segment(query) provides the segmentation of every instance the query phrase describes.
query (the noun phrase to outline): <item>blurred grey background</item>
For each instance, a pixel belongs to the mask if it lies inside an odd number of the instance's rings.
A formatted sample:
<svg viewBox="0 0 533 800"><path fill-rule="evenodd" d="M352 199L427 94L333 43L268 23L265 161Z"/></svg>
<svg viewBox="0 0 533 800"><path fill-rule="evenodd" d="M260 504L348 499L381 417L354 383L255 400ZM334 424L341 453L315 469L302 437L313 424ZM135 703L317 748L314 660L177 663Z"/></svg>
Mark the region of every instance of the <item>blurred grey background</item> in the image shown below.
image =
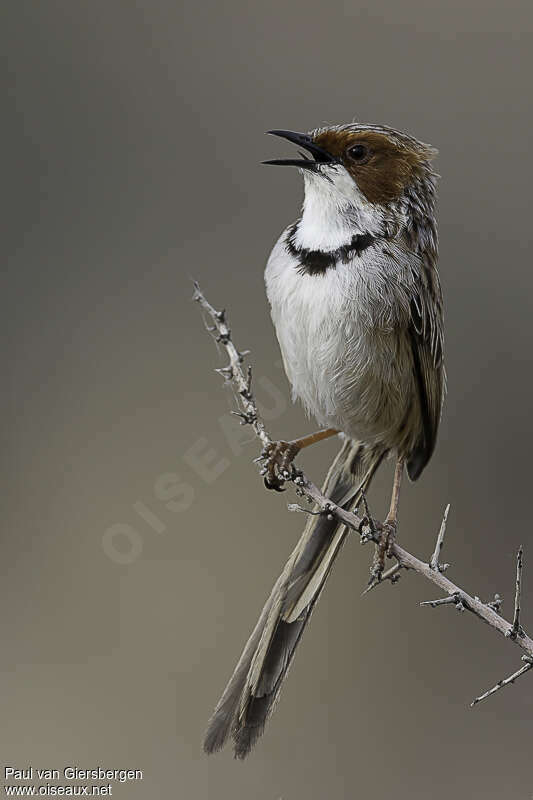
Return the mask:
<svg viewBox="0 0 533 800"><path fill-rule="evenodd" d="M269 590L301 530L303 518L285 511L293 496L266 493L251 463L258 446L228 415L234 399L213 370L222 363L191 299L191 278L197 278L213 303L227 306L238 345L251 349L259 394L273 434L288 438L312 429L301 410L290 405L263 288L263 264L281 229L298 214L302 190L297 172L262 168L259 160L288 152L262 132L274 126L304 130L329 122L370 121L402 128L439 147L441 270L446 306L449 389L438 449L422 479L402 496L400 538L416 554L429 556L446 502L452 503L445 555L459 584L488 600L499 591L511 616L515 551L525 543L524 625L533 627L533 543L531 533L532 349L531 92L533 13L528 2L394 0L270 3L151 0L20 0L3 4L1 12L5 80L3 132L4 178L2 313L4 368L2 474L4 518L1 550L2 760L10 766L142 768L144 782L113 786L116 798L304 800L331 798L532 798L533 678L527 677L471 711L469 700L520 666L520 652L469 615L417 606L439 593L412 574L361 599L371 553L351 540L342 553L295 660L277 711L254 754L241 764L228 751L208 760L200 748L205 724ZM310 475L320 481L336 445L324 442L301 459ZM384 513L390 488L390 467L376 481L371 498L375 515Z"/></svg>

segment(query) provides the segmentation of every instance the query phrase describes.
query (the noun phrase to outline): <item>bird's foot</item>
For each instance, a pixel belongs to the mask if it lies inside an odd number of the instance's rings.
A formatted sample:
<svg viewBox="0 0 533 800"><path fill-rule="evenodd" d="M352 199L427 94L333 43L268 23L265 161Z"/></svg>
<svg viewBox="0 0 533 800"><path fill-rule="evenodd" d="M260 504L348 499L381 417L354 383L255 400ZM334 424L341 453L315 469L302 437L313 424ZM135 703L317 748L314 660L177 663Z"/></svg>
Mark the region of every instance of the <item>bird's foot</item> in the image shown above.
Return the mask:
<svg viewBox="0 0 533 800"><path fill-rule="evenodd" d="M266 488L275 490L280 492L284 490L284 483L294 477L295 471L293 461L301 448L294 442L280 440L271 443L264 448L261 457L265 462L261 472L264 476L264 481Z"/></svg>
<svg viewBox="0 0 533 800"><path fill-rule="evenodd" d="M380 582L385 566L385 557L391 558L393 554L393 546L396 538L397 522L391 518L387 518L383 524L379 541L376 545L373 561L370 574L369 586L372 586Z"/></svg>

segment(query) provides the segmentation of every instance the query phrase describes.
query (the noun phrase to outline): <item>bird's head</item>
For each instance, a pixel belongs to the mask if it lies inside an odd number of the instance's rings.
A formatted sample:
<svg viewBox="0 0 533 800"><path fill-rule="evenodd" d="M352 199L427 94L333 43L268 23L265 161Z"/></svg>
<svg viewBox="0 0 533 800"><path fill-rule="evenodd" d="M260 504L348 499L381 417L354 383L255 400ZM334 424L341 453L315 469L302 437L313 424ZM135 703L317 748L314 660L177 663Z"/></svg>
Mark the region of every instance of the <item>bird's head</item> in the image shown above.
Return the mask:
<svg viewBox="0 0 533 800"><path fill-rule="evenodd" d="M346 125L320 128L306 134L283 130L272 130L267 133L289 140L300 148L300 158L274 159L262 163L280 166L296 166L302 171L305 183L304 214L307 207L312 209L316 220L321 206L331 220L336 211L343 216L352 216L361 227L374 232L384 221L405 214L406 199L420 193L429 200L433 198L436 175L431 168L431 162L438 151L412 137L388 127L353 123Z"/></svg>

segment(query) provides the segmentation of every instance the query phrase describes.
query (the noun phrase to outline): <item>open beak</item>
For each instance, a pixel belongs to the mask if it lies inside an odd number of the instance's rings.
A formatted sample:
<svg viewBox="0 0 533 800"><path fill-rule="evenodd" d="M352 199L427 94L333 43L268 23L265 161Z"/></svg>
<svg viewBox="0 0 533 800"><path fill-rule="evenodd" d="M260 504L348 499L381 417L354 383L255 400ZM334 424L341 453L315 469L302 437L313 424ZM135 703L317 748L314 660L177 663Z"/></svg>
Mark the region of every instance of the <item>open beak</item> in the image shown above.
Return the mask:
<svg viewBox="0 0 533 800"><path fill-rule="evenodd" d="M263 164L282 166L295 166L306 169L314 169L321 164L330 164L337 163L337 160L326 151L314 143L311 137L307 134L284 130L271 130L266 133L286 139L302 148L311 154L314 158L310 158L300 151L301 159L275 159L263 161Z"/></svg>

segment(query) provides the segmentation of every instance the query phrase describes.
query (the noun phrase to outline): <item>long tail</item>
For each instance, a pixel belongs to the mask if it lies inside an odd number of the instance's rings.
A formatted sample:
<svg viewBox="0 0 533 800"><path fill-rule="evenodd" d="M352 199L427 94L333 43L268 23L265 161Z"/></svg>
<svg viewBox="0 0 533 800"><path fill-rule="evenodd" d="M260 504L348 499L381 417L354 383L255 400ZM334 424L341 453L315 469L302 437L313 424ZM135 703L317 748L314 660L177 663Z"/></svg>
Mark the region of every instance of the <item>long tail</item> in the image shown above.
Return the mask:
<svg viewBox="0 0 533 800"><path fill-rule="evenodd" d="M210 720L204 742L205 752L211 753L221 749L230 734L233 738L235 756L242 759L247 755L263 731L267 720L274 708L297 645L347 533L347 528L323 516L310 516L304 531L267 601L229 682L220 699ZM346 500L345 507L357 506L362 490L366 490L385 453L369 450L359 443L346 440L331 466L323 487L323 493L337 503Z"/></svg>

